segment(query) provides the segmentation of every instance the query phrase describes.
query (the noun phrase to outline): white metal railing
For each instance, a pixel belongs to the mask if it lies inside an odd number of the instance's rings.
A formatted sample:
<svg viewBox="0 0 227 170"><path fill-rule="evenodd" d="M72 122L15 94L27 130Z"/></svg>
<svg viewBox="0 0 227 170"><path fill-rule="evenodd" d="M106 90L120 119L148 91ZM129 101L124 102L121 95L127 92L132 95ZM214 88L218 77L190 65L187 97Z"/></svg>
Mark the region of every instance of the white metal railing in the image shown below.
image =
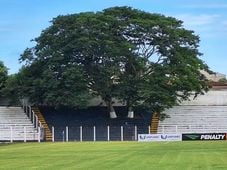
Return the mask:
<svg viewBox="0 0 227 170"><path fill-rule="evenodd" d="M34 129L33 127L21 126L16 125L12 126L4 126L0 125L0 141L6 141L13 143L11 142L18 141L25 141L23 142L32 141L36 141L40 142L42 138L43 134L43 129L42 129L39 127L38 126L38 131L34 131Z"/></svg>
<svg viewBox="0 0 227 170"><path fill-rule="evenodd" d="M25 113L31 121L34 127L37 131L39 134L40 129L43 129L43 126L39 120L38 117L32 109L30 105L29 106L27 101L24 100L26 99L22 99L22 107ZM39 137L41 141L44 137L44 136L41 132L40 135L43 135Z"/></svg>
<svg viewBox="0 0 227 170"><path fill-rule="evenodd" d="M39 120L37 114L36 116L30 105L28 105L28 104L23 98L22 103L22 107L24 111L33 124L36 129L38 130L38 127L43 128L43 127L40 121Z"/></svg>
<svg viewBox="0 0 227 170"><path fill-rule="evenodd" d="M67 142L70 141L81 141L79 142L88 141L100 141L100 136L101 135L102 137L103 133L105 133L105 137L101 139L101 141L136 141L137 139L137 135L142 132L141 131L143 128L143 133L147 134L148 133L147 129L149 128L145 127L130 126L130 130L129 132L129 127L119 126L108 126L104 127L96 126L88 126L90 127L84 126L76 127L77 129L75 132L75 127L69 127L67 126L63 129L59 129L59 127L53 127L51 128L52 132L52 142L59 141ZM34 141L41 142L44 132L42 128L38 127L38 131L34 130L34 127L18 126L11 126L5 127L2 131L2 127L0 124L0 141L11 142L18 141L25 142L30 141ZM76 135L77 135L77 139L76 140L71 136ZM93 133L88 134L88 130Z"/></svg>
<svg viewBox="0 0 227 170"><path fill-rule="evenodd" d="M160 125L158 128L158 133L162 134L171 133L218 133L222 132L226 133L227 131L227 125Z"/></svg>
<svg viewBox="0 0 227 170"><path fill-rule="evenodd" d="M96 126L92 126L86 127L88 126L72 127L67 126L63 127L52 127L52 142L58 141L62 141L66 142L71 141L101 141L99 140L106 141L129 141L127 140L137 141L137 135L143 133L148 134L149 127L131 126L130 127L126 126L102 126L104 127ZM18 126L4 126L0 125L0 141L6 141L10 142L19 141L25 142L30 141L35 141L39 142L43 139L44 129L39 126L37 131L34 131L34 127ZM157 130L159 134L195 133L227 133L227 126L217 128L216 126L207 126L199 125L201 126L189 125L181 126L173 125L163 126Z"/></svg>

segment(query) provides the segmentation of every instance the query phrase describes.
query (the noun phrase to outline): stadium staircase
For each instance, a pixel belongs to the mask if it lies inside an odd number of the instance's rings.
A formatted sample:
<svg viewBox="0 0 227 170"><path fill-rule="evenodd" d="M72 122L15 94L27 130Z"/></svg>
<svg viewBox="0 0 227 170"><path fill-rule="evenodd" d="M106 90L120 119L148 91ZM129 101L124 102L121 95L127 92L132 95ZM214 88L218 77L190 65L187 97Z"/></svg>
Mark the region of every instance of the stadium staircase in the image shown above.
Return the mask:
<svg viewBox="0 0 227 170"><path fill-rule="evenodd" d="M159 117L158 112L157 114L156 112L152 114L151 124L150 133L153 134L157 134L158 130L159 121Z"/></svg>
<svg viewBox="0 0 227 170"><path fill-rule="evenodd" d="M49 128L47 123L43 115L40 111L38 107L32 107L32 109L35 114L38 118L38 119L41 123L44 129L44 140L47 141L52 141L52 132L50 130L50 128Z"/></svg>
<svg viewBox="0 0 227 170"><path fill-rule="evenodd" d="M38 134L37 129L36 129L31 121L25 113L21 107L9 107L1 106L0 109L0 141L24 141L26 138L26 141L34 141L38 139Z"/></svg>

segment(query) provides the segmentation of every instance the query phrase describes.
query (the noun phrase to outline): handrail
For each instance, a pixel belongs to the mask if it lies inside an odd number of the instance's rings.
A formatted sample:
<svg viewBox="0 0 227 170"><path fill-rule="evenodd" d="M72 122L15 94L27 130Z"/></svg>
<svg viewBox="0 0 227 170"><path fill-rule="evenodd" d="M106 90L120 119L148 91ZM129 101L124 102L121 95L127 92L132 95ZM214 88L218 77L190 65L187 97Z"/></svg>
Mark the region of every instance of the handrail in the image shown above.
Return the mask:
<svg viewBox="0 0 227 170"><path fill-rule="evenodd" d="M22 107L25 113L31 121L35 128L38 130L39 126L41 128L43 128L43 126L41 122L39 121L38 117L32 109L33 108L29 105L27 104L29 103L24 100L26 99L22 99Z"/></svg>
<svg viewBox="0 0 227 170"><path fill-rule="evenodd" d="M200 132L208 132L206 131L213 132L217 132L219 130L226 130L227 128L227 126L219 125L221 126L213 125L206 125L202 124L196 125L190 124L192 125L177 125L171 124L173 125L159 125L159 128L157 133L194 133L199 131Z"/></svg>

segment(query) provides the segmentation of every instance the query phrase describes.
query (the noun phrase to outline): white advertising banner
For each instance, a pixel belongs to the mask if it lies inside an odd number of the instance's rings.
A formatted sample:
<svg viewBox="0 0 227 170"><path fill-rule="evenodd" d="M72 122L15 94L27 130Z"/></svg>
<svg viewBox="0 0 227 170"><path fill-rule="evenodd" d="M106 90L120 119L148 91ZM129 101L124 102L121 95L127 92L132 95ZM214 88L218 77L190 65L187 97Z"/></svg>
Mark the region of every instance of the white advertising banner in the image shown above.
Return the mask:
<svg viewBox="0 0 227 170"><path fill-rule="evenodd" d="M182 134L138 134L138 141L141 142L146 142L161 141L182 141Z"/></svg>

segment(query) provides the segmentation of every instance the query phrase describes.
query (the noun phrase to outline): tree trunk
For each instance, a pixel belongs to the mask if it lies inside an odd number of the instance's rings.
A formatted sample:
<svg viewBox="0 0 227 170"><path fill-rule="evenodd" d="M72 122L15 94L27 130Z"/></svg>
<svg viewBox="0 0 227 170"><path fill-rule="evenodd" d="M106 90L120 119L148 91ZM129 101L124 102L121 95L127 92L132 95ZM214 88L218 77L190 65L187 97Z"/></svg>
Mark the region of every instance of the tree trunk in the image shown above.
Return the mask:
<svg viewBox="0 0 227 170"><path fill-rule="evenodd" d="M134 112L132 106L129 106L128 109L128 118L134 118Z"/></svg>
<svg viewBox="0 0 227 170"><path fill-rule="evenodd" d="M108 107L110 118L117 118L117 116L114 108L111 101L110 101L106 102L106 103Z"/></svg>

